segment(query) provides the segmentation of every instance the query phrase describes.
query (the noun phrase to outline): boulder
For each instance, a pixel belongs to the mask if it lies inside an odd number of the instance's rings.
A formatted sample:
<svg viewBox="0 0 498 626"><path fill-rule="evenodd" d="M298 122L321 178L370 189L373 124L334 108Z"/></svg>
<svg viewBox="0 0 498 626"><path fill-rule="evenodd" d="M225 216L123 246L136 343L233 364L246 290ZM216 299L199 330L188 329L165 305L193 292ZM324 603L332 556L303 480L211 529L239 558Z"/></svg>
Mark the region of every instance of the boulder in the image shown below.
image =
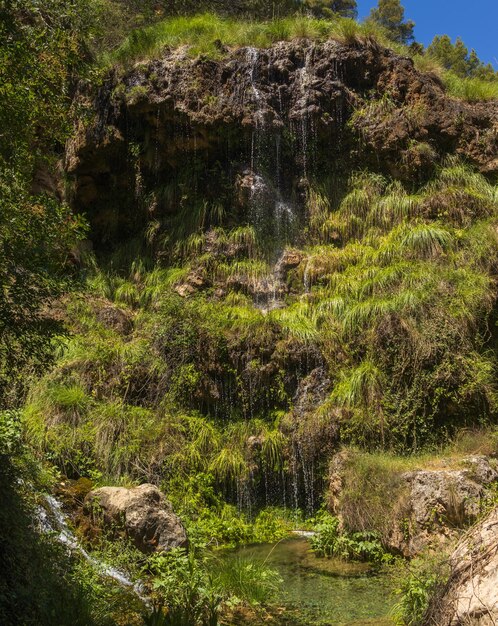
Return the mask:
<svg viewBox="0 0 498 626"><path fill-rule="evenodd" d="M186 532L179 518L174 512L171 504L156 486L149 484L145 484L131 489L117 487L104 487L90 492L85 500L84 511L91 516L94 522L101 523L105 526L114 526L125 531L139 549L144 552L159 552L181 547L186 547L188 542Z"/></svg>
<svg viewBox="0 0 498 626"><path fill-rule="evenodd" d="M495 626L498 622L498 508L495 508L484 520L479 523L461 540L450 559L451 572L449 580L442 590L434 596L424 621L424 626Z"/></svg>
<svg viewBox="0 0 498 626"><path fill-rule="evenodd" d="M481 510L482 501L486 494L486 487L498 479L498 474L495 461L481 456L474 456L464 459L462 469L450 469L420 470L405 473L402 477L408 485L408 499L403 509L405 513L405 520L394 529L389 540L391 548L408 556L413 556L420 553L429 545L435 546L457 536L460 531L475 522Z"/></svg>
<svg viewBox="0 0 498 626"><path fill-rule="evenodd" d="M416 556L429 547L435 549L448 541L457 539L478 517L491 485L498 480L498 461L482 456L471 456L464 459L449 459L436 469L420 469L408 472L401 472L386 476L380 474L372 479L374 484L381 484L389 495L383 506L383 521L378 519L373 523L381 526L368 529L381 532L386 547L393 552L409 557ZM329 474L329 485L327 497L329 510L340 518L347 527L353 526L352 530L366 530L357 527L358 521L355 516L351 519L351 502L342 495L350 489L346 469L355 463L354 454L338 453L331 459ZM360 507L368 508L369 500L367 495L363 502Z"/></svg>

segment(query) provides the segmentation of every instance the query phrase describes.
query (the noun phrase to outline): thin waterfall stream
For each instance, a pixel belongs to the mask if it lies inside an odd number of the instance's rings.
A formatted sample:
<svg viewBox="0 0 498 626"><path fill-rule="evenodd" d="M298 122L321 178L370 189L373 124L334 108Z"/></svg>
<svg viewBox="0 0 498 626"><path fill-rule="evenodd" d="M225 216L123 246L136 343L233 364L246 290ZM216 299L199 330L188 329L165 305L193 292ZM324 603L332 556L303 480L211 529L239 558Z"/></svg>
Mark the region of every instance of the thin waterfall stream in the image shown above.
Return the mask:
<svg viewBox="0 0 498 626"><path fill-rule="evenodd" d="M85 550L73 532L70 528L60 502L53 496L48 494L44 494L44 499L46 506L39 506L37 513L37 520L41 531L45 533L54 533L58 542L64 545L72 552L76 552L90 564L104 577L111 578L121 586L128 589L133 593L149 608L151 608L151 602L146 596L142 583L140 581L134 582L128 578L126 574L115 568L94 557Z"/></svg>

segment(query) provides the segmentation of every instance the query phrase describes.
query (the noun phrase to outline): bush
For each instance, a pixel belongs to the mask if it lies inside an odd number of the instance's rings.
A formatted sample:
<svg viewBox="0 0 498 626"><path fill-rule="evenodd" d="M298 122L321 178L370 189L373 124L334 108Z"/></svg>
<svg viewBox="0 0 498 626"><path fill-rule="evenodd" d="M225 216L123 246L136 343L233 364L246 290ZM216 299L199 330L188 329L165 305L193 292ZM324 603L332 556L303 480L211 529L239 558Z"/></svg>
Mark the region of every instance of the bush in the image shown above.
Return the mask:
<svg viewBox="0 0 498 626"><path fill-rule="evenodd" d="M347 533L341 531L339 519L327 513L322 513L319 517L319 522L315 528L316 533L311 539L312 548L317 556L330 558L335 557L347 560L365 561L379 563L389 562L391 558L382 545L378 533L374 532L363 532Z"/></svg>
<svg viewBox="0 0 498 626"><path fill-rule="evenodd" d="M434 555L427 554L413 560L409 563L405 562L399 562L393 572L395 587L395 592L400 598L399 602L393 607L393 616L397 625L402 626L422 626L423 618L432 597L438 587L442 587L447 579L449 572L449 567L444 554Z"/></svg>
<svg viewBox="0 0 498 626"><path fill-rule="evenodd" d="M161 623L165 626L216 626L218 622L217 616L223 599L214 583L213 579L204 566L204 560L196 558L193 549L188 553L183 549L175 549L165 554L159 554L151 557L147 566L147 574L149 569L153 576L153 588L164 608L163 619Z"/></svg>

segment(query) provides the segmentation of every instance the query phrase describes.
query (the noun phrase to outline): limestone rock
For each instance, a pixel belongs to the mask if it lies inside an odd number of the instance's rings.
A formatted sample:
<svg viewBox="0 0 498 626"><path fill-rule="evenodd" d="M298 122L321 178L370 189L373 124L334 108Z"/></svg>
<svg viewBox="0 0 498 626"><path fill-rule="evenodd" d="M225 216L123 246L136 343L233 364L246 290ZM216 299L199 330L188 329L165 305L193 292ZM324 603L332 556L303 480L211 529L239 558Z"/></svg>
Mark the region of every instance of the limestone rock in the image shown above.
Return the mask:
<svg viewBox="0 0 498 626"><path fill-rule="evenodd" d="M382 533L384 544L392 551L408 557L416 556L428 547L437 548L451 539L456 539L471 524L476 520L481 511L483 501L492 483L498 480L498 461L482 456L472 456L460 461L448 459L442 467L435 469L422 469L396 474L386 484L387 493L384 506L385 518L389 521L381 528L370 528ZM329 486L327 496L329 510L336 515L348 526L351 522L348 502L342 500L342 493L349 488L345 471L348 464L354 464L354 454L337 453L331 460L329 472ZM368 496L362 505L368 508ZM382 481L383 477L379 475L378 480Z"/></svg>
<svg viewBox="0 0 498 626"><path fill-rule="evenodd" d="M459 531L475 521L481 509L482 500L485 495L487 486L498 479L496 464L485 457L473 456L464 460L464 469L454 469L420 470L404 474L403 479L409 484L408 501L405 510L407 525L405 524L402 533L398 528L394 529L390 538L391 547L409 556L420 553L427 545L439 544L456 535Z"/></svg>
<svg viewBox="0 0 498 626"><path fill-rule="evenodd" d="M424 626L493 626L498 623L498 508L495 508L488 517L474 527L461 541L450 559L451 569L450 579L442 592L434 598L424 621Z"/></svg>
<svg viewBox="0 0 498 626"><path fill-rule="evenodd" d="M156 486L149 484L144 484L136 488L104 487L90 492L85 501L84 509L97 523L101 521L107 526L113 525L122 528L142 552L167 551L174 548L187 546L187 535L179 517L175 514L170 503Z"/></svg>

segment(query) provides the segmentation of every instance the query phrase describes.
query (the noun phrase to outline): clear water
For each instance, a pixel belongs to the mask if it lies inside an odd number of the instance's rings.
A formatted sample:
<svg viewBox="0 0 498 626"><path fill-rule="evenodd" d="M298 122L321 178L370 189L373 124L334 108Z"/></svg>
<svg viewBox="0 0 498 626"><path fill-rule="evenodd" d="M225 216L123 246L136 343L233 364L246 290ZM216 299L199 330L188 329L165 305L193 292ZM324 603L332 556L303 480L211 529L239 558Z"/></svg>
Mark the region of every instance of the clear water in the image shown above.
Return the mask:
<svg viewBox="0 0 498 626"><path fill-rule="evenodd" d="M347 563L334 559L321 559L314 556L306 539L301 538L284 541L275 546L261 545L244 547L232 554L265 563L279 572L283 582L276 600L285 609L279 624L297 626L393 626L389 616L393 601L387 578L373 571L368 565Z"/></svg>

